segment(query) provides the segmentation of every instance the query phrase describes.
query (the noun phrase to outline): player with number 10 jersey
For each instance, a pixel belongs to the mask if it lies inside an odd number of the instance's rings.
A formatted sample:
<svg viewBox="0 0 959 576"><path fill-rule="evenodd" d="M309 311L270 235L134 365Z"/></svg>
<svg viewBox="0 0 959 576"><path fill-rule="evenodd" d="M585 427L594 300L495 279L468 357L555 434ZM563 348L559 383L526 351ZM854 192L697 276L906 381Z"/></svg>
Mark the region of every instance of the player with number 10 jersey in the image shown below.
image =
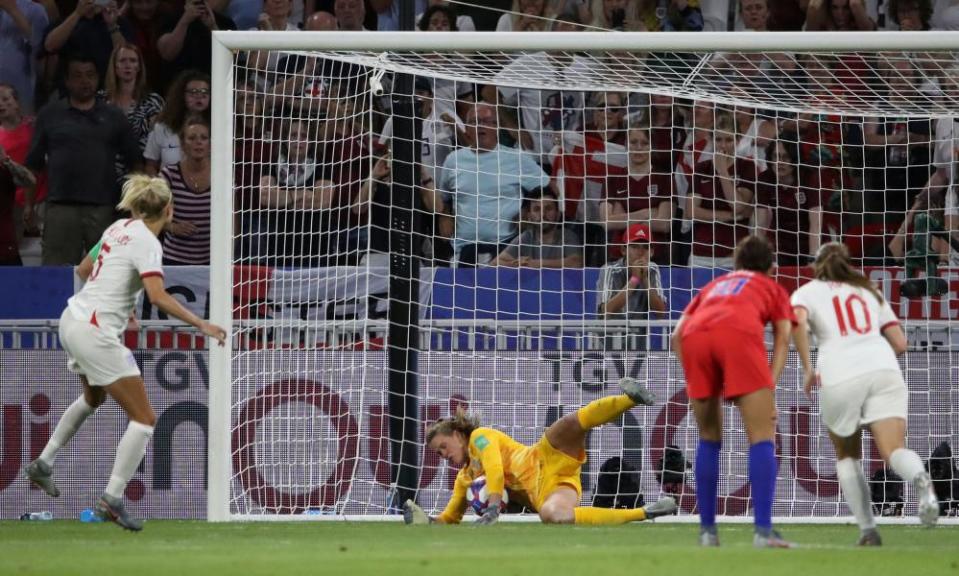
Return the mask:
<svg viewBox="0 0 959 576"><path fill-rule="evenodd" d="M912 484L919 499L918 512L923 524L934 525L940 509L930 479L919 456L905 445L908 391L895 356L907 350L906 338L889 303L867 277L853 267L847 249L840 243L829 243L821 246L814 263L815 279L793 292L792 301L798 323L794 336L804 371L804 389L810 397L817 384L821 384L820 403L822 421L828 429L837 455L836 471L844 497L861 528L859 546L879 546L881 542L872 512L870 493L861 465L862 451L861 428L868 426L880 455L902 479ZM807 329L815 335L819 344L818 377L812 368Z"/></svg>

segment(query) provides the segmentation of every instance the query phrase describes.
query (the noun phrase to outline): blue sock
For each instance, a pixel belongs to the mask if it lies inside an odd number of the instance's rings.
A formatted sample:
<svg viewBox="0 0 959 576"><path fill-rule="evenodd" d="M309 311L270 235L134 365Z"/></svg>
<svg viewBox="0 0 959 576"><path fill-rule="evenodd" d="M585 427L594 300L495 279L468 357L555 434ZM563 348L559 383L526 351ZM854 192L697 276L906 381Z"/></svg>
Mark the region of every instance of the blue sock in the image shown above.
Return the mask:
<svg viewBox="0 0 959 576"><path fill-rule="evenodd" d="M772 506L775 494L777 471L778 466L775 455L775 448L772 441L763 441L750 446L749 455L749 478L751 486L756 531L764 534L768 533L772 526Z"/></svg>
<svg viewBox="0 0 959 576"><path fill-rule="evenodd" d="M721 442L702 440L699 440L696 456L695 468L697 504L699 509L701 528L705 530L714 530L716 523L717 494L719 477L719 458L721 446Z"/></svg>

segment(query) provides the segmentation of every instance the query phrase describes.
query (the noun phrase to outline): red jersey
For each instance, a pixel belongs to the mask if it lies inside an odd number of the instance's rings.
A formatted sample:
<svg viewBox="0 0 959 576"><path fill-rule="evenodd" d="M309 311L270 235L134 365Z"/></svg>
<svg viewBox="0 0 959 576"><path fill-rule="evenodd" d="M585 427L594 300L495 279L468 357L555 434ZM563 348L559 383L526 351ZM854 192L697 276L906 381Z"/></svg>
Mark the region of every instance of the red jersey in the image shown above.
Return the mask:
<svg viewBox="0 0 959 576"><path fill-rule="evenodd" d="M795 318L787 292L770 277L761 273L743 270L738 270L718 277L703 288L683 311L682 337L698 331L707 331L717 328L730 329L762 335L765 329L766 324L785 319L795 322Z"/></svg>
<svg viewBox="0 0 959 576"><path fill-rule="evenodd" d="M653 173L642 177L622 176L609 178L606 189L606 197L609 202L619 202L627 213L632 213L640 210L651 209L651 218L655 218L656 211L663 202L672 203L674 181L670 173ZM670 245L670 232L655 232L654 237L654 245L658 247L653 252L653 261L659 264L668 265L670 256L669 243ZM618 260L623 254L623 246L620 242L621 232L610 232L610 241L608 245L608 260Z"/></svg>
<svg viewBox="0 0 959 576"><path fill-rule="evenodd" d="M757 202L760 207L768 208L771 213L770 229L775 239L775 246L777 254L777 262L779 266L797 266L798 256L807 254L809 230L809 212L826 204L832 191L818 187L818 177L814 172L807 178L805 172L800 172L802 186L777 184L774 168L762 173L757 189Z"/></svg>
<svg viewBox="0 0 959 576"><path fill-rule="evenodd" d="M631 176L609 177L606 189L606 197L608 201L620 202L628 213L646 209L656 209L663 202L671 202L673 178L669 173L652 173L645 176L635 177Z"/></svg>
<svg viewBox="0 0 959 576"><path fill-rule="evenodd" d="M0 127L0 145L11 159L19 164L24 164L30 145L34 130L33 118L25 118L20 125L10 130ZM45 170L36 175L35 203L43 202L47 195L47 176ZM16 202L17 206L24 206L25 196L24 188L18 188L16 192Z"/></svg>
<svg viewBox="0 0 959 576"><path fill-rule="evenodd" d="M704 256L717 258L731 256L737 243L751 233L748 218L738 223L726 222L693 222L693 241L692 254L699 256ZM700 205L703 210L733 211L734 203L726 199L723 192L712 161L708 161L696 165L696 171L693 177L693 193L702 199ZM748 160L735 159L730 175L733 179L735 188L747 188L753 190L753 205L755 201L756 177L755 165Z"/></svg>

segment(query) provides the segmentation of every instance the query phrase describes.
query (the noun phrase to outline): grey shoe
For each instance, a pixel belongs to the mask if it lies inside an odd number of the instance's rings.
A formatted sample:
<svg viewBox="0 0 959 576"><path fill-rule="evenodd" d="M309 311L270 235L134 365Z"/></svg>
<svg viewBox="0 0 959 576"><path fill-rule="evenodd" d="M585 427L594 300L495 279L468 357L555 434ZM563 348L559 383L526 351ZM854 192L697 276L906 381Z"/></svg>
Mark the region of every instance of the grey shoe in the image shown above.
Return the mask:
<svg viewBox="0 0 959 576"><path fill-rule="evenodd" d="M409 498L404 504L403 513L404 522L408 525L412 524L414 525L429 524L434 522L433 518L429 517L421 507Z"/></svg>
<svg viewBox="0 0 959 576"><path fill-rule="evenodd" d="M638 405L650 406L655 404L657 398L655 393L645 387L639 380L629 377L623 377L619 382L622 392Z"/></svg>
<svg viewBox="0 0 959 576"><path fill-rule="evenodd" d="M141 522L129 516L125 509L122 499L117 498L104 494L97 503L94 508L95 513L105 520L109 520L128 530L134 531L138 531L142 530L143 526Z"/></svg>
<svg viewBox="0 0 959 576"><path fill-rule="evenodd" d="M931 528L936 524L940 512L938 500L933 487L933 483L928 472L922 472L915 478L914 483L919 499L918 510L918 515L923 525Z"/></svg>
<svg viewBox="0 0 959 576"><path fill-rule="evenodd" d="M793 548L797 546L795 544L786 540L775 530L770 530L767 534L763 535L758 532L754 534L753 544L755 548Z"/></svg>
<svg viewBox="0 0 959 576"><path fill-rule="evenodd" d="M40 488L48 495L52 497L60 497L60 491L54 482L52 475L52 469L48 464L38 459L27 465L24 469L24 473L30 482Z"/></svg>
<svg viewBox="0 0 959 576"><path fill-rule="evenodd" d="M646 519L649 520L663 516L676 514L678 510L678 506L675 499L672 497L667 496L651 504L644 506L644 510L646 511Z"/></svg>
<svg viewBox="0 0 959 576"><path fill-rule="evenodd" d="M705 530L701 530L699 537L699 543L701 547L717 547L720 545L718 537L718 533L714 531Z"/></svg>
<svg viewBox="0 0 959 576"><path fill-rule="evenodd" d="M862 531L861 535L857 543L858 546L867 547L877 547L882 546L882 541L877 529L873 528Z"/></svg>

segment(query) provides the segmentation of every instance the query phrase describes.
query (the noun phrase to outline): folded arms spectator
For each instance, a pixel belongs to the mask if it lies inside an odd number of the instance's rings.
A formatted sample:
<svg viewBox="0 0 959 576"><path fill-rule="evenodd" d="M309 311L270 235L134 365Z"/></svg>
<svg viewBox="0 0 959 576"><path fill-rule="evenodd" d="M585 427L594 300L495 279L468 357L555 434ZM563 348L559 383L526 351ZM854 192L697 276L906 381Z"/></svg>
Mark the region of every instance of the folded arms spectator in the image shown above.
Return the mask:
<svg viewBox="0 0 959 576"><path fill-rule="evenodd" d="M65 83L68 95L67 100L52 102L39 113L26 165L35 172L46 169L49 176L48 204L43 235L43 265L77 265L87 251L99 240L103 230L115 220L115 207L120 198L120 187L117 181L114 162L118 154L126 165L135 170L140 168L139 147L124 113L116 107L97 101L95 96L99 78L94 61L88 57L75 55L67 62Z"/></svg>

